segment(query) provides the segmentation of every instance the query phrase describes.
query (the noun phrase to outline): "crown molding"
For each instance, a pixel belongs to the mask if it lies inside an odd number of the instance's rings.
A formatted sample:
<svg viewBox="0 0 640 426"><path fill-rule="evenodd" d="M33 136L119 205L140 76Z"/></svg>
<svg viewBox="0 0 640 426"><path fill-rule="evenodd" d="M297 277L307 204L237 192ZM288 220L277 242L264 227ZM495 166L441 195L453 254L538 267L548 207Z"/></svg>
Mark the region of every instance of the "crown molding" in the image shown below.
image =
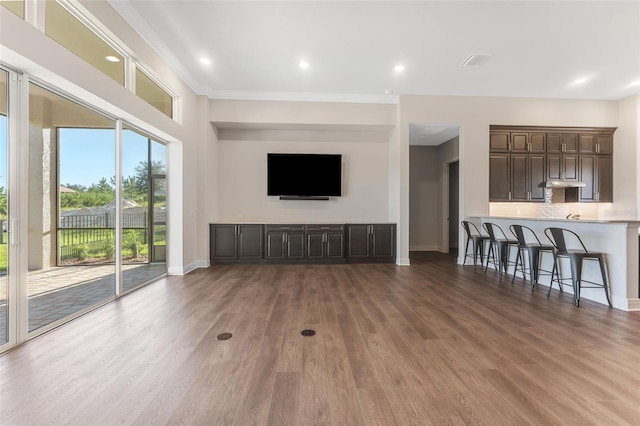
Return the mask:
<svg viewBox="0 0 640 426"><path fill-rule="evenodd" d="M145 42L162 58L177 75L181 77L190 89L199 95L203 95L207 93L207 88L201 86L187 68L181 63L153 29L148 25L144 19L131 4L129 1L115 0L106 0Z"/></svg>
<svg viewBox="0 0 640 426"><path fill-rule="evenodd" d="M286 92L279 92L257 91L253 92L243 91L209 90L206 94L210 99L231 100L252 100L275 101L296 101L319 102L361 103L378 104L398 104L398 95L377 95L355 94L327 93Z"/></svg>

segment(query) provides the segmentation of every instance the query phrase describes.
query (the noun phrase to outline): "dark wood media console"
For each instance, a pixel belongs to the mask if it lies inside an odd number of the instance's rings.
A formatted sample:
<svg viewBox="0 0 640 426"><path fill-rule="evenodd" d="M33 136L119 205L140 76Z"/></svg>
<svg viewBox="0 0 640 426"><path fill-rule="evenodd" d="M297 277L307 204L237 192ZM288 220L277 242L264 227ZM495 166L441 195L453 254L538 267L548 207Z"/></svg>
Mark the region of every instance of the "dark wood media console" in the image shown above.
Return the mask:
<svg viewBox="0 0 640 426"><path fill-rule="evenodd" d="M210 224L210 264L233 263L394 263L396 254L396 224L386 223L374 224Z"/></svg>

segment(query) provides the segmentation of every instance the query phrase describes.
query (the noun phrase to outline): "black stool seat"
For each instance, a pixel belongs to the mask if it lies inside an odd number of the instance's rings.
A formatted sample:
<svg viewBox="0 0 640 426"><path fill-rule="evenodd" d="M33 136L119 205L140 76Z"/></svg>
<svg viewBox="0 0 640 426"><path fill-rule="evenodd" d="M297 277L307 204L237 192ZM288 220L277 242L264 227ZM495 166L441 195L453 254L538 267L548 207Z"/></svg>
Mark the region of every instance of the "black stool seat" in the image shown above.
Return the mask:
<svg viewBox="0 0 640 426"><path fill-rule="evenodd" d="M525 264L522 254L525 250L528 254L529 262L529 275L531 282L531 291L534 290L539 278L541 271L549 274L553 274L554 270L550 271L541 269L540 265L541 259L541 253L547 252L553 255L555 250L554 246L550 245L542 245L534 231L530 228L523 225L515 224L510 226L510 229L518 241L518 254L516 258L514 273L512 280L513 284L518 266L521 261L521 269L524 281L526 281Z"/></svg>
<svg viewBox="0 0 640 426"><path fill-rule="evenodd" d="M518 244L517 240L509 239L504 232L498 225L488 222L483 223L483 227L489 235L490 244L485 267L485 272L487 271L490 258L492 256L494 268L498 270L501 278L504 270L505 275L508 271L510 248ZM498 255L498 262L496 266L496 250Z"/></svg>
<svg viewBox="0 0 640 426"><path fill-rule="evenodd" d="M480 258L480 264L484 263L484 248L485 242L489 240L488 236L482 234L474 223L467 221L460 221L466 233L466 242L463 262L463 266L465 265L467 257L473 257L474 265L474 270L477 265L478 255ZM472 244L473 255L467 255L470 241Z"/></svg>
<svg viewBox="0 0 640 426"><path fill-rule="evenodd" d="M588 251L579 236L574 232L570 230L562 228L547 228L544 232L554 246L555 250L554 266L554 270L558 271L558 257L564 257L569 258L571 269L571 279L574 292L574 297L575 305L579 306L581 288L603 288L605 292L606 297L609 307L612 307L609 292L606 270L603 253ZM584 260L593 260L598 261L602 277L602 283L598 283L582 279L582 268ZM571 249L567 248L566 237L578 242L581 247L577 249ZM559 278L551 282L548 293L549 297L553 283L556 281L561 289L565 279ZM591 286L584 286L583 283L591 284Z"/></svg>

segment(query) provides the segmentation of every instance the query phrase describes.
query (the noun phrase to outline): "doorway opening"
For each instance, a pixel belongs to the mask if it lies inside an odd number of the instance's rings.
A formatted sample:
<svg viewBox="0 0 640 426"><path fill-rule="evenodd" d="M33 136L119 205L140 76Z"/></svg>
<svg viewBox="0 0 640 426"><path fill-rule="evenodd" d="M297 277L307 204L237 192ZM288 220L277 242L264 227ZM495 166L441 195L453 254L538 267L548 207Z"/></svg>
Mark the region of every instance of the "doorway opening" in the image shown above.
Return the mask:
<svg viewBox="0 0 640 426"><path fill-rule="evenodd" d="M459 153L459 126L450 124L409 123L409 132L409 252L437 251L448 254L452 248L457 249L457 234L459 195L458 157ZM455 186L455 191L451 190L449 186Z"/></svg>

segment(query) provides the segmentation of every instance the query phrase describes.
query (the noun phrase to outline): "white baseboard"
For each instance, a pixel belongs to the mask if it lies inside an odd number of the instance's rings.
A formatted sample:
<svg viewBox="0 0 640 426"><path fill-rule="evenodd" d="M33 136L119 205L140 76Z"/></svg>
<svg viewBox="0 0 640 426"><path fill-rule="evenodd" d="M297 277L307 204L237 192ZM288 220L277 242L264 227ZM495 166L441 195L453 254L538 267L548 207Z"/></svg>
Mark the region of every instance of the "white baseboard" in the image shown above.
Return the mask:
<svg viewBox="0 0 640 426"><path fill-rule="evenodd" d="M636 298L637 299L627 299L627 309L625 310L632 311L640 311L640 299Z"/></svg>
<svg viewBox="0 0 640 426"><path fill-rule="evenodd" d="M410 264L410 259L408 258L397 258L396 260L396 264L400 266L409 266Z"/></svg>
<svg viewBox="0 0 640 426"><path fill-rule="evenodd" d="M209 260L199 260L201 261L196 261L189 264L184 267L171 267L167 270L168 275L185 275L191 272L196 269L201 268L206 268L210 266Z"/></svg>

